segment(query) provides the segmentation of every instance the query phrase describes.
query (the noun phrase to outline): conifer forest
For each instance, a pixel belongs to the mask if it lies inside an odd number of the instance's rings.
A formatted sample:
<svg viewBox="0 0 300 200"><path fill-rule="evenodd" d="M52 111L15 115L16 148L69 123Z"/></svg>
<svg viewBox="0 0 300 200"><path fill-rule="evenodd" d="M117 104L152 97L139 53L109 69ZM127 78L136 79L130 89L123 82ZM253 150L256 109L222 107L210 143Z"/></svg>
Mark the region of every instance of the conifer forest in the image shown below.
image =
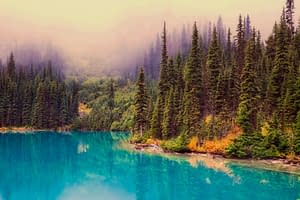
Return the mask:
<svg viewBox="0 0 300 200"><path fill-rule="evenodd" d="M269 37L263 40L260 32L251 22L251 17L240 15L235 30L224 30L222 26L213 25L209 36L201 34L195 22L193 26L188 51L182 47L177 53L169 54L168 48L167 25L164 24L161 36L161 48L160 71L157 83L152 86L153 74L157 74L152 64L147 64L139 70L136 86L135 104L135 122L134 131L137 135L133 141L146 142L148 138L163 140L161 146L167 150L180 152L195 151L205 152L207 149L200 147L208 141L221 141L233 132L240 132L227 147L213 150L218 153L233 157L244 158L268 158L300 155L300 72L300 23L296 25L293 18L294 10L294 1L288 0ZM156 91L154 96L152 90Z"/></svg>
<svg viewBox="0 0 300 200"><path fill-rule="evenodd" d="M118 1L96 0L0 0L0 200L214 200L300 200L300 0L122 0Z"/></svg>
<svg viewBox="0 0 300 200"><path fill-rule="evenodd" d="M65 73L62 67L50 59L39 63L17 63L13 52L8 56L7 63L1 62L0 69L0 127L26 127L36 129L100 130L119 130L132 132L131 143L158 143L165 151L186 152L207 152L235 158L275 158L296 157L300 155L300 24L295 17L295 1L287 0L284 8L275 21L272 32L264 39L259 29L253 24L250 16L239 15L234 28L225 28L221 16L216 23L209 23L203 31L196 21L189 28L184 26L180 34L176 32L169 35L168 21L163 22L162 32L156 35L156 40L145 52L144 57L137 60L136 66L118 76L109 76L97 78L76 76Z"/></svg>

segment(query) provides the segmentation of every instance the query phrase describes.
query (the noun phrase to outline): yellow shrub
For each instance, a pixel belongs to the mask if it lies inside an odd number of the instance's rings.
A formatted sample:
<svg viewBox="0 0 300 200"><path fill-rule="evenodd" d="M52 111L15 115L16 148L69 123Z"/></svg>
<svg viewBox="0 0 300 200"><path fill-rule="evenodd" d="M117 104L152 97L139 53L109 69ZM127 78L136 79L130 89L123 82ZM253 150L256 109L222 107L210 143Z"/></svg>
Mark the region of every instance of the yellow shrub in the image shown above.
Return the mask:
<svg viewBox="0 0 300 200"><path fill-rule="evenodd" d="M209 124L212 120L212 115L207 115L209 116L206 116L204 121L205 121L206 124Z"/></svg>
<svg viewBox="0 0 300 200"><path fill-rule="evenodd" d="M198 147L199 144L198 137L194 136L195 137L192 137L189 144L188 145L189 150L197 152L195 151L198 151L199 145Z"/></svg>
<svg viewBox="0 0 300 200"><path fill-rule="evenodd" d="M199 147L199 142L197 137L193 137L188 145L188 147L191 151L204 153L203 152L207 153L220 154L224 154L225 150L233 141L236 138L241 134L241 130L239 127L235 126L226 134L226 136L221 139L207 140L200 146Z"/></svg>
<svg viewBox="0 0 300 200"><path fill-rule="evenodd" d="M147 139L146 144L151 144L160 145L161 141L160 140L149 138L151 139Z"/></svg>
<svg viewBox="0 0 300 200"><path fill-rule="evenodd" d="M263 126L261 128L261 133L264 137L265 136L269 135L269 132L270 126L268 122L265 122Z"/></svg>
<svg viewBox="0 0 300 200"><path fill-rule="evenodd" d="M82 115L88 115L91 111L92 109L87 107L87 105L82 103L79 103L79 114Z"/></svg>

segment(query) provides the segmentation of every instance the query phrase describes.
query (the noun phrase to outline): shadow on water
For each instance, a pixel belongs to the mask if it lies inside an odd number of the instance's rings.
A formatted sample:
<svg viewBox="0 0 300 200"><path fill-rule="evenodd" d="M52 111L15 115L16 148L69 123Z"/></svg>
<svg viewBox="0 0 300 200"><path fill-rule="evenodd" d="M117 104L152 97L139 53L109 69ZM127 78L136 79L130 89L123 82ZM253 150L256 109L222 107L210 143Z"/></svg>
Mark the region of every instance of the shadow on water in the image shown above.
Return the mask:
<svg viewBox="0 0 300 200"><path fill-rule="evenodd" d="M72 132L68 134L59 134L52 132L44 132L32 134L0 134L0 199L8 200L23 199L64 199L98 199L113 200L117 199L128 200L134 199L141 200L177 199L181 200L216 199L295 199L300 198L300 181L299 176L251 168L229 163L219 168L215 168L204 164L191 165L191 161L183 159L172 159L157 155L149 155L138 152L134 152L119 148L119 142L127 139L127 133L91 132Z"/></svg>

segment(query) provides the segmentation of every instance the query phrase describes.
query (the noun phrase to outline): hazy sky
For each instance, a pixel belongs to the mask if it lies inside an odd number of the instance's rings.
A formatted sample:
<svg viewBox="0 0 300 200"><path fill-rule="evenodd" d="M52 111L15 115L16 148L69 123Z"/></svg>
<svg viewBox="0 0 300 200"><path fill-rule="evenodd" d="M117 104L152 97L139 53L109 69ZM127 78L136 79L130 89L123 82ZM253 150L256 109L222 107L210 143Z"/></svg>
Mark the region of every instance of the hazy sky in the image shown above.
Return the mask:
<svg viewBox="0 0 300 200"><path fill-rule="evenodd" d="M155 34L161 31L162 23L165 19L170 31L175 27L181 28L183 23L192 23L196 21L203 23L209 20L214 22L220 14L225 24L230 26L235 29L237 19L239 14L249 14L254 25L261 30L264 36L269 35L275 20L279 19L285 0L106 0L0 0L0 22L1 26L0 37L0 48L4 49L12 45L16 45L34 40L37 43L50 43L63 49L66 55L82 65L89 65L91 63L105 67L118 64L124 60L128 60L132 53L140 52L144 50L144 45L155 38ZM295 0L296 8L296 19L299 19L300 9L300 0ZM113 58L117 53L118 59Z"/></svg>

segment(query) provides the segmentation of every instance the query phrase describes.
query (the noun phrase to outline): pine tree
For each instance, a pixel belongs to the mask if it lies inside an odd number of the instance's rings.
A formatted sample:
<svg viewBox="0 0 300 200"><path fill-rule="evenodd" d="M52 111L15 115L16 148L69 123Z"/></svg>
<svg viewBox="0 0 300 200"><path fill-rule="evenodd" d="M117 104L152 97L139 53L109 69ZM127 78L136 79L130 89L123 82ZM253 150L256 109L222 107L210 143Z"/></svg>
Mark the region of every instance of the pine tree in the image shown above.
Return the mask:
<svg viewBox="0 0 300 200"><path fill-rule="evenodd" d="M169 88L168 79L169 78L168 73L168 58L167 49L166 24L164 23L162 38L162 47L161 56L161 60L160 69L161 67L160 75L159 86L159 90L160 96L164 99Z"/></svg>
<svg viewBox="0 0 300 200"><path fill-rule="evenodd" d="M297 54L294 43L291 43L289 47L288 57L289 57L288 63L289 65L288 72L285 77L289 80L286 81L287 86L286 87L285 95L282 108L282 112L284 123L289 126L290 125L295 121L297 114L298 111L296 103L295 103L300 96L298 97L297 96L297 80L298 72L297 74L299 64L299 60L297 60L296 55Z"/></svg>
<svg viewBox="0 0 300 200"><path fill-rule="evenodd" d="M265 56L267 60L268 68L267 67L268 72L270 72L274 64L276 52L276 43L278 30L278 26L277 23L275 23L272 33L266 41L266 47Z"/></svg>
<svg viewBox="0 0 300 200"><path fill-rule="evenodd" d="M161 52L160 77L158 87L158 96L156 106L154 110L151 122L151 131L154 137L158 138L162 138L162 134L161 129L162 131L161 121L163 117L163 115L165 104L166 95L169 89L168 59L167 48L166 28L166 24L164 23L162 38Z"/></svg>
<svg viewBox="0 0 300 200"><path fill-rule="evenodd" d="M175 125L175 133L176 135L179 131L179 129L182 124L182 118L183 102L184 88L185 86L183 70L184 67L182 58L180 54L178 54L176 60L176 65L175 69L176 75L176 83L174 87L174 107Z"/></svg>
<svg viewBox="0 0 300 200"><path fill-rule="evenodd" d="M16 68L15 64L14 57L13 53L11 53L9 59L8 65L7 66L8 76L12 79L14 79L16 75Z"/></svg>
<svg viewBox="0 0 300 200"><path fill-rule="evenodd" d="M167 70L168 82L167 80L168 86L167 92L168 90L168 93L175 84L176 86L176 80L177 76L176 76L177 74L175 73L177 73L173 62L173 58L169 58L168 63ZM167 95L166 96L167 98Z"/></svg>
<svg viewBox="0 0 300 200"><path fill-rule="evenodd" d="M180 54L178 54L176 58L175 72L176 88L178 89L179 95L178 99L181 101L182 101L183 95L185 84L184 79L184 75L183 70L184 72L184 67L183 60Z"/></svg>
<svg viewBox="0 0 300 200"><path fill-rule="evenodd" d="M244 59L245 55L244 50L245 52L245 33L244 26L241 14L239 17L238 27L237 25L236 45L236 51L235 53L237 66L238 74L240 75L243 69L244 63Z"/></svg>
<svg viewBox="0 0 300 200"><path fill-rule="evenodd" d="M201 102L202 82L201 77L202 79L202 69L201 62L199 56L199 46L198 42L199 40L197 27L195 22L193 30L192 45L191 51L187 65L185 71L185 86L183 102L184 102L183 115L183 132L187 133L187 135L198 134L199 132L201 116Z"/></svg>
<svg viewBox="0 0 300 200"><path fill-rule="evenodd" d="M295 35L294 38L293 42L294 46L294 50L296 55L295 56L295 60L299 62L300 62L300 20L299 22L299 27L298 27ZM294 70L296 71L299 69ZM295 66L296 68L296 65Z"/></svg>
<svg viewBox="0 0 300 200"><path fill-rule="evenodd" d="M135 97L135 114L134 118L135 122L135 130L141 134L142 136L147 126L147 121L149 120L145 117L147 117L148 110L147 112L148 106L148 98L146 90L144 68L141 68L138 79L136 84L137 90Z"/></svg>
<svg viewBox="0 0 300 200"><path fill-rule="evenodd" d="M294 8L295 8L294 4L294 0L286 0L286 11L285 15L286 19L286 22L288 26L289 31L289 35L290 37L293 36L294 32L295 32L293 16L294 14Z"/></svg>
<svg viewBox="0 0 300 200"><path fill-rule="evenodd" d="M245 20L244 26L245 38L246 41L250 39L248 38L251 38L251 23L249 15L248 14Z"/></svg>
<svg viewBox="0 0 300 200"><path fill-rule="evenodd" d="M31 121L32 105L33 101L32 103L33 97L31 84L33 83L28 82L25 88L24 95L25 93L24 100L24 104L22 114L22 120L23 124L21 124L25 126L29 126L31 125Z"/></svg>
<svg viewBox="0 0 300 200"><path fill-rule="evenodd" d="M15 126L17 121L18 112L17 107L18 107L17 102L17 83L10 79L8 81L7 100L8 100L7 117L7 125L11 126Z"/></svg>
<svg viewBox="0 0 300 200"><path fill-rule="evenodd" d="M5 126L6 125L7 113L8 100L7 97L7 78L6 78L4 69L1 69L0 74L0 123L1 127Z"/></svg>
<svg viewBox="0 0 300 200"><path fill-rule="evenodd" d="M238 80L240 79L238 73L236 62L233 59L233 62L229 71L228 89L229 93L228 95L229 107L233 109L231 109L233 113L232 115L235 115L236 113L239 102L240 89L240 85Z"/></svg>
<svg viewBox="0 0 300 200"><path fill-rule="evenodd" d="M241 78L241 89L239 101L240 101L239 105L237 118L237 122L240 126L245 134L248 134L256 128L257 101L259 97L258 95L259 90L256 84L256 79L255 62L254 57L255 59L255 33L252 37L248 42L246 50L245 65Z"/></svg>
<svg viewBox="0 0 300 200"><path fill-rule="evenodd" d="M168 95L164 112L162 126L162 131L163 139L169 139L169 138L174 136L175 134L175 115L174 110L175 112L174 105L174 90L172 87Z"/></svg>
<svg viewBox="0 0 300 200"><path fill-rule="evenodd" d="M157 138L162 138L161 129L161 125L160 120L163 119L159 117L162 116L158 113L160 112L159 109L160 109L159 106L161 103L160 101L162 101L160 96L159 98L158 96L158 99L156 101L152 116L151 121L150 128L152 135L152 137Z"/></svg>
<svg viewBox="0 0 300 200"><path fill-rule="evenodd" d="M287 76L289 71L288 52L288 48L289 44L288 40L287 27L284 18L284 16L282 16L280 26L278 29L276 39L276 53L275 57L274 66L272 69L270 79L268 86L268 88L267 101L270 106L269 110L274 111L278 114L274 115L280 115L281 120L283 120L283 114L282 109L286 91L287 87Z"/></svg>
<svg viewBox="0 0 300 200"><path fill-rule="evenodd" d="M232 36L231 31L229 27L227 34L227 42L225 52L226 65L227 67L231 67L232 63L232 49L231 34Z"/></svg>
<svg viewBox="0 0 300 200"><path fill-rule="evenodd" d="M50 88L49 93L50 93L49 98L49 108L48 106L49 112L49 119L48 121L49 127L56 129L58 126L59 128L59 104L58 106L59 102L58 99L60 94L56 91L58 91L58 85L56 81L50 81L50 85L49 83Z"/></svg>
<svg viewBox="0 0 300 200"><path fill-rule="evenodd" d="M208 53L207 61L208 75L208 92L209 96L210 110L213 114L214 115L216 111L216 101L217 95L216 97L217 92L218 80L222 66L220 58L221 56L220 48L218 42L216 28L214 28L213 31L213 36Z"/></svg>
<svg viewBox="0 0 300 200"><path fill-rule="evenodd" d="M39 128L47 128L46 119L45 121L44 115L46 114L45 109L45 87L43 82L42 82L38 84L37 93L34 101L33 110L32 122L31 123L34 127ZM47 114L48 116L48 113Z"/></svg>
<svg viewBox="0 0 300 200"><path fill-rule="evenodd" d="M215 96L215 111L212 113L215 113L217 115L221 114L223 116L221 117L225 117L227 115L229 107L228 107L227 103L228 87L226 87L228 84L228 79L229 79L227 70L222 70L224 71L221 71L217 80L217 86Z"/></svg>
<svg viewBox="0 0 300 200"><path fill-rule="evenodd" d="M62 94L63 98L62 97L60 102L59 109L59 114L60 118L59 116L60 121L59 119L60 126L62 126L68 124L70 120L69 121L69 116L68 112L69 114L68 106L69 108L68 99L68 95L66 93L65 87L64 85L60 85L59 90L60 93Z"/></svg>

